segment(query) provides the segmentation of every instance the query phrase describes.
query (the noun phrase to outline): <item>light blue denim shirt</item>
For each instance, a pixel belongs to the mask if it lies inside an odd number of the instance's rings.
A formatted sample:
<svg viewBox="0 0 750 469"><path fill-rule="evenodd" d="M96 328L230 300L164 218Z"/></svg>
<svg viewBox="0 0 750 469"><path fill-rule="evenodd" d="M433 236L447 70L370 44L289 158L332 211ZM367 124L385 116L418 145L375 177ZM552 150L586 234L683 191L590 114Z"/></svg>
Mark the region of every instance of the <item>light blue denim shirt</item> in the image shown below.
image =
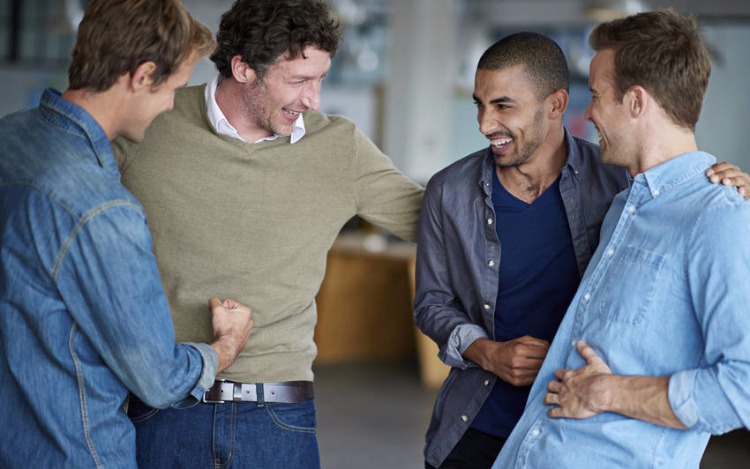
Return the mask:
<svg viewBox="0 0 750 469"><path fill-rule="evenodd" d="M173 327L151 247L151 241L142 207L119 182L119 174L107 135L90 115L52 90L45 90L39 108L10 115L0 120L0 418L4 431L0 443L0 467L135 468L135 432L124 411L129 390L154 407L166 407L177 401L186 406L198 399L213 380L217 364L216 353L207 345L175 345Z"/></svg>
<svg viewBox="0 0 750 469"><path fill-rule="evenodd" d="M750 289L747 285L750 273L750 203L738 194L735 188L711 184L703 173L716 161L710 154L695 152L679 156L636 176L630 189L617 196L602 225L601 241L534 384L524 413L493 467L498 468L590 468L613 467L642 468L698 468L710 434L719 434L750 424ZM609 413L582 420L548 418L543 398L557 368L577 369L584 364L574 345L579 339L589 343L617 375L669 376L668 398L673 411L688 430L672 429Z"/></svg>
<svg viewBox="0 0 750 469"><path fill-rule="evenodd" d="M462 353L478 338L494 338L494 314L499 282L499 265L502 260L502 247L497 235L492 197L492 182L495 176L495 163L488 147L454 163L432 177L426 188L420 219L416 271L416 293L414 315L416 325L440 346L440 359L453 368L437 398L426 440L425 458L433 466L439 466L471 424L490 393L497 377L462 357ZM614 196L629 185L629 177L625 169L603 164L599 157L600 147L566 133L567 162L562 170L559 187L569 225L579 273L583 274L597 245L601 223Z"/></svg>

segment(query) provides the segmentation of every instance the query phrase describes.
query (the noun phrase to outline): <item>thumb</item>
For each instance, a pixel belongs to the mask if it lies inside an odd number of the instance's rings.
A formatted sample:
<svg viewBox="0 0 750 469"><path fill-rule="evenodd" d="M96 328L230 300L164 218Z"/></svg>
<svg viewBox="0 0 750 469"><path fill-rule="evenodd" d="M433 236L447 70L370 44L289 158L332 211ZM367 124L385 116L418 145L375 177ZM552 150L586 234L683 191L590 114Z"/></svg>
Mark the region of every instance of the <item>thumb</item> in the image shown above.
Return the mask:
<svg viewBox="0 0 750 469"><path fill-rule="evenodd" d="M579 353L584 360L589 364L591 364L595 361L600 359L596 353L595 353L594 349L582 340L577 342L577 348Z"/></svg>

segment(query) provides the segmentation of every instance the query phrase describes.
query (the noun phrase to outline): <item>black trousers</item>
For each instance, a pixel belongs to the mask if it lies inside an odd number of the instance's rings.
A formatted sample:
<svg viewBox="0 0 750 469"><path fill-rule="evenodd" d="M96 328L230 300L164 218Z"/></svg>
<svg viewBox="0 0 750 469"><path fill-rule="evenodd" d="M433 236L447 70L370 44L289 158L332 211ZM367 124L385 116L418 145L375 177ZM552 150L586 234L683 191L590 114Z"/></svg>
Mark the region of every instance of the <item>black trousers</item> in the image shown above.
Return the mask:
<svg viewBox="0 0 750 469"><path fill-rule="evenodd" d="M490 469L498 455L504 444L507 439L490 435L470 427L465 433L441 465L436 468L425 461L425 468L430 469Z"/></svg>

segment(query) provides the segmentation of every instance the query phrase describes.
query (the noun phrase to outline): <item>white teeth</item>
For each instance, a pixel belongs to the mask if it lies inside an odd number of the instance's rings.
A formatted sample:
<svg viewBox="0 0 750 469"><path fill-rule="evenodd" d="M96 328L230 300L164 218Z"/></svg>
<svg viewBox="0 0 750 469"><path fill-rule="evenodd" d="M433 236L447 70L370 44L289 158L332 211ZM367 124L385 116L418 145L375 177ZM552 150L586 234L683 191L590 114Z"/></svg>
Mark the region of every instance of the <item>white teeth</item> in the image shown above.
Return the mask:
<svg viewBox="0 0 750 469"><path fill-rule="evenodd" d="M506 138L504 139L499 139L491 141L491 144L494 146L501 146L509 143L513 140L510 138Z"/></svg>

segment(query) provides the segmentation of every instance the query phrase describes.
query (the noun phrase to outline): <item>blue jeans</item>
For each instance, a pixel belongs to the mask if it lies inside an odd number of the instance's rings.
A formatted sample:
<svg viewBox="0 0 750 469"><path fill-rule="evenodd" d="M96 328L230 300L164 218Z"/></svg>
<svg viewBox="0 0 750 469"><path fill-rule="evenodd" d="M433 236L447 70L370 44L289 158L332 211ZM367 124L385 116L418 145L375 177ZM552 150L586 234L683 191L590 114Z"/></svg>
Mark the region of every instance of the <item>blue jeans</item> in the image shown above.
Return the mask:
<svg viewBox="0 0 750 469"><path fill-rule="evenodd" d="M301 468L320 469L320 459L316 436L316 418L313 398L296 404L243 402L231 403L200 403L193 407L185 409L154 409L131 396L128 414L136 427L137 461L139 469L188 468L225 468L230 469L258 468L271 469Z"/></svg>

